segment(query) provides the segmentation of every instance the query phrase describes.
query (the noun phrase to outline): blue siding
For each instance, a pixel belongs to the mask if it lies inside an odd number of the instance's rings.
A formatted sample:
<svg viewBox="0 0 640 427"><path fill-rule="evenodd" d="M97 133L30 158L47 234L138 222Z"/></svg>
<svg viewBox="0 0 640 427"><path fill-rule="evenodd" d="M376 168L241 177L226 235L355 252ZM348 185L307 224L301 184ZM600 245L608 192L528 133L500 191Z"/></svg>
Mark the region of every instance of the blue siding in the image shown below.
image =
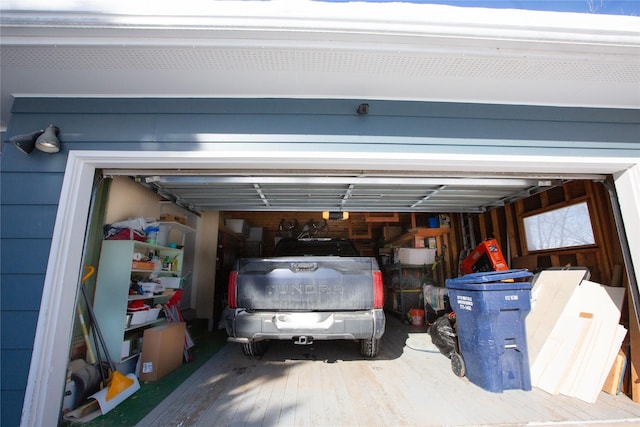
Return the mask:
<svg viewBox="0 0 640 427"><path fill-rule="evenodd" d="M23 404L25 389L18 390L4 389L3 387L1 400L2 409L1 422L3 426L13 427L20 425L21 409ZM4 360L4 354L2 354L3 358Z"/></svg>
<svg viewBox="0 0 640 427"><path fill-rule="evenodd" d="M3 278L8 274L23 274L27 275L36 274L45 274L48 260L51 239L11 239L3 237L1 242L2 246L2 252L0 266ZM38 208L28 207L23 207L25 212ZM4 235L4 223L2 227ZM14 292L20 292L19 288ZM4 301L2 301L2 307L4 307ZM4 279L2 285L5 286Z"/></svg>
<svg viewBox="0 0 640 427"><path fill-rule="evenodd" d="M41 236L51 236L53 232L57 206L53 205L38 205L32 204L28 210L24 210L24 205L3 205L0 215L3 226L3 238L30 239L37 238Z"/></svg>
<svg viewBox="0 0 640 427"><path fill-rule="evenodd" d="M57 205L63 178L63 173L45 173L35 169L34 173L28 170L24 172L10 173L6 169L2 175L2 191L0 197L3 209L7 206L16 204L21 205L25 204L30 205L42 205L46 204ZM24 168L27 166L14 159L11 165L6 165L7 168ZM34 180L32 174L38 173L38 179ZM13 148L5 146L5 152ZM25 191L25 184L28 183L28 191ZM26 158L31 156L22 156Z"/></svg>
<svg viewBox="0 0 640 427"><path fill-rule="evenodd" d="M32 348L38 316L38 311L34 310L28 311L23 310L19 311L3 310L0 316L1 325L0 328L2 335L0 339L0 345L3 349L10 348L30 351ZM17 371L14 369L9 369L7 374L21 378L24 376L24 372ZM19 383L13 385L18 388ZM16 327L16 325L21 325L21 328ZM28 334L23 332L28 330ZM3 357L3 363L5 362Z"/></svg>
<svg viewBox="0 0 640 427"><path fill-rule="evenodd" d="M66 159L69 150L197 150L218 142L206 134L273 134L332 135L386 137L383 142L350 144L335 142L321 147L399 152L420 150L435 153L493 153L600 156L639 156L640 112L636 110L621 110L410 102L370 101L370 115L358 116L355 112L360 100L249 99L163 99L17 98L12 110L13 114L6 137L33 131L54 122L61 129L62 151L54 156L36 151L27 156L5 143L3 147L0 166L2 183L0 224L1 230L1 295L2 345L0 405L2 409L0 424L10 426L18 424L26 384L41 294ZM312 151L320 148L316 142L301 147ZM248 151L254 144L243 144ZM279 149L286 149L288 144L280 144Z"/></svg>
<svg viewBox="0 0 640 427"><path fill-rule="evenodd" d="M3 310L18 311L33 311L37 312L39 310L43 288L44 274L2 274L2 286L0 286L0 298Z"/></svg>

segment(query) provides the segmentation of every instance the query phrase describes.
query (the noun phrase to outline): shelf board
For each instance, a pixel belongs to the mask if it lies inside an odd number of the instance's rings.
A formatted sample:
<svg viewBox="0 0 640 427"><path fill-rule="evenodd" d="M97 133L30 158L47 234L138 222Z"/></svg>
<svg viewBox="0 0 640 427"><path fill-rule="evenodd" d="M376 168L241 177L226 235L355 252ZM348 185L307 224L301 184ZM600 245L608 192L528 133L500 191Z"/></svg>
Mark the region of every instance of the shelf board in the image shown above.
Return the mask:
<svg viewBox="0 0 640 427"><path fill-rule="evenodd" d="M399 216L398 211L391 214L383 213L364 213L365 218L365 222L390 222L394 223L399 222Z"/></svg>
<svg viewBox="0 0 640 427"><path fill-rule="evenodd" d="M433 228L424 228L420 227L411 229L399 236L393 239L388 243L394 246L403 244L413 240L416 237L432 237L439 236L450 233L451 228L447 227Z"/></svg>
<svg viewBox="0 0 640 427"><path fill-rule="evenodd" d="M121 358L120 362L119 363L121 364L140 355L141 353L142 352L139 352L132 354L124 358Z"/></svg>
<svg viewBox="0 0 640 427"><path fill-rule="evenodd" d="M177 230L183 233L188 233L195 232L195 229L187 225L177 222L159 221L159 225L162 226L167 226L171 229Z"/></svg>
<svg viewBox="0 0 640 427"><path fill-rule="evenodd" d="M175 290L168 292L166 291L161 294L149 296L141 295L129 295L128 300L129 301L146 300L150 299L169 298L175 294Z"/></svg>
<svg viewBox="0 0 640 427"><path fill-rule="evenodd" d="M126 332L138 329L157 324L164 323L167 319L163 317L164 318L159 318L152 321L134 325L132 325L124 329L125 333Z"/></svg>

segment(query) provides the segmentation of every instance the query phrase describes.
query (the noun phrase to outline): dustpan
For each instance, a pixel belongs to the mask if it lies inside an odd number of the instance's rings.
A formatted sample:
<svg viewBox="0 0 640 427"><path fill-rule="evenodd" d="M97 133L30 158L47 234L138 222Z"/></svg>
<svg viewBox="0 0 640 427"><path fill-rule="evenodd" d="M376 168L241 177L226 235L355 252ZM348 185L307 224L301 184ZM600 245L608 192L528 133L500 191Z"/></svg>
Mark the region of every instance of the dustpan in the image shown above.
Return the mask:
<svg viewBox="0 0 640 427"><path fill-rule="evenodd" d="M140 384L135 374L128 374L124 377L131 381L131 385L117 392L111 399L107 399L107 394L109 391L109 386L105 387L89 397L94 399L99 403L100 411L103 415L107 413L117 406L133 394L140 389ZM115 371L114 374L122 375ZM112 378L110 385L114 383Z"/></svg>

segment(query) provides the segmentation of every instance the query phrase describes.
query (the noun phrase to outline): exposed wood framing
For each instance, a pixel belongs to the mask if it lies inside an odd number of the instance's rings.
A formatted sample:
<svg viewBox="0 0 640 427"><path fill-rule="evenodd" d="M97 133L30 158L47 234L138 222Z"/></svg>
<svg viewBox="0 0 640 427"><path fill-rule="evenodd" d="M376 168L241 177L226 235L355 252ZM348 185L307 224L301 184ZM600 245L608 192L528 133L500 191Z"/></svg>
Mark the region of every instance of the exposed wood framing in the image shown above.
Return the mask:
<svg viewBox="0 0 640 427"><path fill-rule="evenodd" d="M399 216L397 212L391 213L365 213L365 222L387 222L391 223L395 222L399 222Z"/></svg>

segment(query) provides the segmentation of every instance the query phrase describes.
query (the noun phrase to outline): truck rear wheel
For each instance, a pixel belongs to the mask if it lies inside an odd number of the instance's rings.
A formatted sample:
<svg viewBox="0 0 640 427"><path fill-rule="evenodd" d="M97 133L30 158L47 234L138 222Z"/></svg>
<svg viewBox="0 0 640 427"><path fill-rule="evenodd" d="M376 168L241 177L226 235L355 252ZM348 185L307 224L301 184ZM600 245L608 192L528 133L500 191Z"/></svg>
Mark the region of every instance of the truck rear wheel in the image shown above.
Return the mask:
<svg viewBox="0 0 640 427"><path fill-rule="evenodd" d="M242 350L244 355L252 357L259 356L263 355L266 349L266 341L253 341L251 342L242 344Z"/></svg>
<svg viewBox="0 0 640 427"><path fill-rule="evenodd" d="M361 355L368 358L373 358L378 356L380 351L380 339L372 338L370 339L365 339L361 340Z"/></svg>

